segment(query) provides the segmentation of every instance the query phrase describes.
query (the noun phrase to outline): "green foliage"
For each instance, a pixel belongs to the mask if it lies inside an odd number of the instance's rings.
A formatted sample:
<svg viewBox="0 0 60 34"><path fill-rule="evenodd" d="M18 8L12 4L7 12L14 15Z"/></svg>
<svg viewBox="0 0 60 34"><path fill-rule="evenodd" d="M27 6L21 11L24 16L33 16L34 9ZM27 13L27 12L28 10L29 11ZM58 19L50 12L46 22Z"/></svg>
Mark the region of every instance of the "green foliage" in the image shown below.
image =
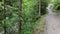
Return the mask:
<svg viewBox="0 0 60 34"><path fill-rule="evenodd" d="M22 13L21 14L22 18L21 16L22 24L22 28L21 26L22 30L21 34L32 34L32 30L33 30L36 23L35 23L38 17L39 17L38 10L38 1L36 0L23 0L22 3L23 1L22 6ZM5 7L6 11L6 14L5 12L6 16L6 22L7 30L8 34L11 34L16 33L17 34L16 31L17 28L18 30L18 27L14 28L14 26L17 26L15 24L17 23L18 25L18 5L16 0L6 0L6 9ZM4 21L3 8L4 10L3 3L4 2L0 2L0 22L3 28L4 22L2 21ZM12 27L13 27L13 28L12 29Z"/></svg>
<svg viewBox="0 0 60 34"><path fill-rule="evenodd" d="M54 4L54 9L56 10L60 10L60 3L56 3L58 4Z"/></svg>
<svg viewBox="0 0 60 34"><path fill-rule="evenodd" d="M38 20L36 18L40 17L37 15L39 15L37 11L38 11L38 1L36 0L23 0L23 5L22 3L23 8L22 11L23 9L22 14L22 20L23 18L22 23L23 23L22 26L22 33L20 34L32 34L32 31L34 28L35 21Z"/></svg>
<svg viewBox="0 0 60 34"><path fill-rule="evenodd" d="M60 0L56 0L52 3L54 4L54 8L52 9L56 10L60 10Z"/></svg>

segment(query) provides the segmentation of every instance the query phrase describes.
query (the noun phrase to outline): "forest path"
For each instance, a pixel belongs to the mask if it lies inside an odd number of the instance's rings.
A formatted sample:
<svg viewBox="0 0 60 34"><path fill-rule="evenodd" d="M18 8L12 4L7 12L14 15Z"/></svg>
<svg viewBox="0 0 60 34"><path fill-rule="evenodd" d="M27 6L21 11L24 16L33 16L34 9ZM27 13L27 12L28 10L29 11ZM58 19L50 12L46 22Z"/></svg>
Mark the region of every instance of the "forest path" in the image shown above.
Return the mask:
<svg viewBox="0 0 60 34"><path fill-rule="evenodd" d="M45 29L44 30L44 34L60 34L60 16L56 15L58 14L54 12L49 8L51 7L48 7L48 14L46 14L45 21L46 19Z"/></svg>

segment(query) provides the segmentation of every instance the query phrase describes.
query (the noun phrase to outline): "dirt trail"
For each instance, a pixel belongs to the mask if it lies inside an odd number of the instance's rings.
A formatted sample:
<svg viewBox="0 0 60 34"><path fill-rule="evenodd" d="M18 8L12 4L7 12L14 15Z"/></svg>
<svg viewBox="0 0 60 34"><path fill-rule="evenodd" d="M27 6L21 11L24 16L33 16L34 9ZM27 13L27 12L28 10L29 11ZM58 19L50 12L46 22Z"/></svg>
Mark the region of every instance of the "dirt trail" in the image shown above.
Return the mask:
<svg viewBox="0 0 60 34"><path fill-rule="evenodd" d="M44 34L60 34L60 17L55 13L48 7L49 9L48 8L48 13L45 18L46 20L46 22Z"/></svg>

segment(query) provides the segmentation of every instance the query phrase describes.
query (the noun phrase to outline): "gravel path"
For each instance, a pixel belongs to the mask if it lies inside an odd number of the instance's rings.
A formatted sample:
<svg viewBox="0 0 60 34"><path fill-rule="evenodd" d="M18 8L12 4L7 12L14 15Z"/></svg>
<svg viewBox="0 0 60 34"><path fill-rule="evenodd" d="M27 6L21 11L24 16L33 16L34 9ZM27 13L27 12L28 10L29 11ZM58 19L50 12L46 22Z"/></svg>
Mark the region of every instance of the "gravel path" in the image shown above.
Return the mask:
<svg viewBox="0 0 60 34"><path fill-rule="evenodd" d="M46 22L44 34L60 34L60 17L50 9L48 9L48 13L45 18L46 20ZM49 7L48 6L48 8L49 8Z"/></svg>

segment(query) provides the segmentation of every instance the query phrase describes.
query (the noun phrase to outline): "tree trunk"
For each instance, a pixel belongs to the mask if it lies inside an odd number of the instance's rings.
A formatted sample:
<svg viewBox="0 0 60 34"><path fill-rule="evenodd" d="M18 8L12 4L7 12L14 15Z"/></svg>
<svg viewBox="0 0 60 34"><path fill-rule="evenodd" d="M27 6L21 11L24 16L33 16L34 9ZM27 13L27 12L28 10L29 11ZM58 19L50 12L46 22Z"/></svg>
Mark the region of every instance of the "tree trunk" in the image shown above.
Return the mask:
<svg viewBox="0 0 60 34"><path fill-rule="evenodd" d="M5 0L3 0L3 4L4 8L3 12L4 20L4 34L7 34L6 27L6 20L5 22L6 18L6 14L4 13L6 13L5 6Z"/></svg>
<svg viewBox="0 0 60 34"><path fill-rule="evenodd" d="M41 4L41 16L42 14L42 0L40 0Z"/></svg>
<svg viewBox="0 0 60 34"><path fill-rule="evenodd" d="M21 27L22 23L21 22L21 18L22 6L22 0L18 0L18 15L19 19L18 22L19 22L18 25L19 27L18 34L22 33L21 32Z"/></svg>
<svg viewBox="0 0 60 34"><path fill-rule="evenodd" d="M39 15L40 17L41 7L41 0L38 0L39 9L38 7L39 11Z"/></svg>

